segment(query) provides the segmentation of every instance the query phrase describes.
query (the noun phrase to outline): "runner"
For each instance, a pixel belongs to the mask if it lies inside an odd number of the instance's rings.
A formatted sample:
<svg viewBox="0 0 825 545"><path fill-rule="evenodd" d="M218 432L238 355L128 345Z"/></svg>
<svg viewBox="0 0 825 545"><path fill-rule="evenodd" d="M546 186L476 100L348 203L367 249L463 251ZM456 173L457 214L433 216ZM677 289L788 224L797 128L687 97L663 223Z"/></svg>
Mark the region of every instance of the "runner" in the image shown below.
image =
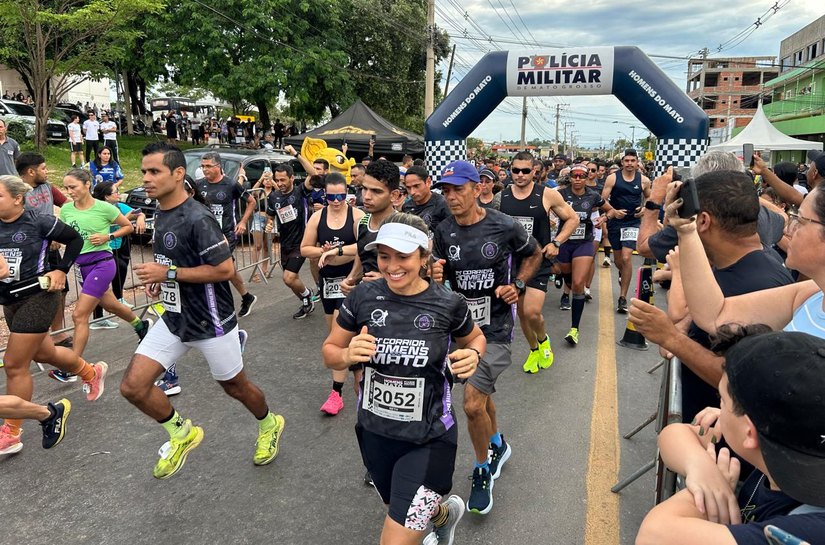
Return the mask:
<svg viewBox="0 0 825 545"><path fill-rule="evenodd" d="M280 263L283 270L283 281L301 301L301 307L292 315L293 319L303 319L314 311L315 304L312 300L310 289L306 287L298 274L306 259L301 256L301 243L304 236L308 214L308 198L312 190L309 178L299 185L295 185L293 168L288 164L285 163L275 166L274 177L277 190L270 193L267 202L267 219L266 232L273 232L277 221L277 231L280 237Z"/></svg>
<svg viewBox="0 0 825 545"><path fill-rule="evenodd" d="M52 215L40 214L24 209L24 198L30 187L16 176L0 176L0 295L0 299L9 333L3 368L6 375L6 392L27 401L32 400L33 382L29 369L30 362L35 359L71 373L80 375L84 382L83 387L89 401L95 401L102 395L108 366L104 361L91 365L67 348L55 347L48 333L66 278L66 273L80 253L83 243L82 236ZM0 454L11 454L22 450L21 433L22 419L14 417L6 419L0 430ZM45 254L49 244L54 241L67 245L65 253L55 270L49 270Z"/></svg>
<svg viewBox="0 0 825 545"><path fill-rule="evenodd" d="M530 280L525 282L527 288L519 296L517 309L521 327L531 351L523 366L525 372L538 374L539 368L547 368L552 365L554 357L549 338L545 331L542 309L546 294L548 279L551 273L552 261L562 243L566 242L578 226L579 218L570 206L566 204L557 191L537 186L532 180L533 157L528 151L516 153L511 166L513 183L501 192L501 211L511 216L525 227L526 231L535 238L541 247L544 258L538 270ZM551 223L548 214L552 212L565 224L559 226L555 240L552 239ZM516 263L516 271L520 263Z"/></svg>
<svg viewBox="0 0 825 545"><path fill-rule="evenodd" d="M560 189L559 193L578 215L580 221L574 233L561 245L557 258L565 285L572 290L572 307L571 328L565 338L568 343L574 346L579 343L579 327L586 300L585 285L592 266L595 249L593 242L594 238L594 230L601 226L604 220L612 218L615 213L610 205L606 203L600 194L586 185L588 170L586 166L580 164L572 166L570 176L571 186ZM603 218L597 215L597 219L593 220L593 212L598 209L604 210L607 215ZM568 295L564 294L560 306L570 308Z"/></svg>
<svg viewBox="0 0 825 545"><path fill-rule="evenodd" d="M228 242L214 216L199 203L189 197L184 186L186 159L178 148L165 142L155 142L143 149L142 169L147 196L158 201L153 246L156 262L134 265L135 272L152 298L161 295L165 310L161 318L139 346L127 369L121 385L121 394L145 414L157 420L169 434L170 439L152 473L158 479L169 478L182 468L190 451L199 445L203 438L203 430L177 413L164 393L152 384L164 371L192 348L198 349L206 359L213 377L228 395L240 401L258 419L259 431L253 462L257 465L269 464L276 456L284 425L284 418L270 412L263 393L244 373L239 333L229 281L235 273Z"/></svg>
<svg viewBox="0 0 825 545"><path fill-rule="evenodd" d="M495 405L492 398L498 376L511 364L511 345L514 329L513 305L526 288L526 283L535 273L543 257L535 241L516 220L495 210L485 209L478 205L477 200L481 192L478 173L470 163L456 160L445 167L439 183L453 216L441 223L433 238L433 254L437 261L433 268L433 278L437 281L447 280L454 291L464 297L476 324L481 327L488 343L486 353L479 363L477 371L466 383L464 395L464 409L468 419L468 427L476 457L468 509L479 514L488 514L493 505L492 492L494 482L500 475L502 467L513 451L498 430ZM510 263L515 256L520 257L520 265L512 281Z"/></svg>
<svg viewBox="0 0 825 545"><path fill-rule="evenodd" d="M410 213L422 218L428 226L431 233L434 233L438 225L444 220L450 217L450 211L443 196L437 193L432 192L432 181L425 167L421 166L410 166L404 175L404 185L411 198L405 201L401 211Z"/></svg>
<svg viewBox="0 0 825 545"><path fill-rule="evenodd" d="M496 175L489 169L482 169L479 174L480 193L478 199L478 203L480 207L485 208L499 210L501 201L501 192L493 194L494 183L496 179Z"/></svg>
<svg viewBox="0 0 825 545"><path fill-rule="evenodd" d="M0 418L22 420L29 419L38 421L42 429L42 445L44 449L50 449L62 441L65 433L66 425L71 409L71 404L68 399L62 399L55 403L49 403L45 405L39 405L22 399L14 395L0 395ZM22 443L17 442L18 450L22 447Z"/></svg>
<svg viewBox="0 0 825 545"><path fill-rule="evenodd" d="M220 155L216 152L207 152L201 158L200 167L204 174L204 178L196 180L196 189L209 204L210 208L222 227L222 231L226 237L229 244L230 251L233 255L241 236L245 233L248 220L257 207L254 198L246 192L238 182L225 176L223 169ZM248 316L257 300L256 296L249 293L246 285L238 270L230 281L241 297L241 307L237 317L244 317ZM242 218L236 223L237 213L239 202L244 197L247 205Z"/></svg>
<svg viewBox="0 0 825 545"><path fill-rule="evenodd" d="M603 238L603 230L600 223L596 226L596 221L601 214L598 210L594 210L591 216L591 222L593 222L593 232L594 254L593 259L587 279L584 292L586 302L592 301L592 296L590 290L595 273L595 266L598 254L598 249L602 242ZM592 161L587 163L588 175L585 185L589 188L595 190L601 195L604 185L604 178L600 176L600 172L604 173L604 166Z"/></svg>
<svg viewBox="0 0 825 545"><path fill-rule="evenodd" d="M421 218L399 213L382 224L374 241L366 246L377 251L381 279L365 283L354 289L341 306L341 311L323 347L324 362L330 369L345 370L355 363L362 363L365 368L356 432L363 460L388 511L382 530L381 543L418 544L426 537L426 543L452 544L456 526L465 511L464 503L456 494L441 502L452 487L458 436L450 389L453 376L466 380L474 373L486 344L483 334L473 322L467 305L459 295L421 277L421 270L427 267L429 256L428 228ZM459 348L451 353L451 336L456 339Z"/></svg>
<svg viewBox="0 0 825 545"><path fill-rule="evenodd" d="M342 174L332 173L325 177L325 195L328 205L318 213L312 215L308 221L301 246L301 255L305 258L317 258L319 265L319 273L322 281L321 298L329 332L337 315L342 302L345 297L340 286L341 281L351 272L355 255L358 224L365 213L347 204L346 199L347 191L346 180ZM347 370L332 370L332 390L320 410L325 413L334 416L344 408L342 395L347 376ZM360 380L360 372L355 372L356 396L358 392L357 384Z"/></svg>
<svg viewBox="0 0 825 545"><path fill-rule="evenodd" d="M622 169L607 176L602 194L603 198L611 204L615 210L613 219L608 222L608 238L613 251L615 264L620 276L620 293L617 303L617 313L627 314L627 301L626 296L633 276L632 255L635 249L641 220L639 216L643 199L649 197L651 181L638 170L638 157L635 149L626 149L622 158Z"/></svg>
<svg viewBox="0 0 825 545"><path fill-rule="evenodd" d="M78 297L72 316L75 329L73 349L77 356L82 356L89 338L89 319L98 303L107 311L119 317L131 325L140 339L144 337L152 324L151 320L142 320L127 307L118 301L110 286L116 274L116 265L109 242L117 238L130 235L135 230L127 218L113 205L93 198L91 192L91 176L86 170L70 169L64 178L63 184L73 201L64 205L60 210L61 219L80 233L84 240L83 249L77 259L77 271L82 290ZM110 233L110 227L116 224L120 228Z"/></svg>

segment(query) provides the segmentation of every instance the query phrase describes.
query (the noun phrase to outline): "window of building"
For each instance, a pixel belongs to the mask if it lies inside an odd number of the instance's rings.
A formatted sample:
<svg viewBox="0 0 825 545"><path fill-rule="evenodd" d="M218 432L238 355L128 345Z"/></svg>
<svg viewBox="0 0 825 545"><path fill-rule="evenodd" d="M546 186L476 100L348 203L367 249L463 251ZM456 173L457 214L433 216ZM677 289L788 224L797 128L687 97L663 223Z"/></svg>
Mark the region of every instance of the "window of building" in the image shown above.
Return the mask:
<svg viewBox="0 0 825 545"><path fill-rule="evenodd" d="M744 72L742 78L742 85L747 86L753 86L761 84L760 79L761 72L757 71L751 71L747 72Z"/></svg>
<svg viewBox="0 0 825 545"><path fill-rule="evenodd" d="M810 60L814 59L817 55L818 42L813 44L809 45L806 52L807 59L805 60Z"/></svg>
<svg viewBox="0 0 825 545"><path fill-rule="evenodd" d="M803 59L803 51L801 50L796 53L795 61L795 66L801 64Z"/></svg>
<svg viewBox="0 0 825 545"><path fill-rule="evenodd" d="M759 102L759 95L746 95L741 98L740 104L740 108L745 109L757 109Z"/></svg>
<svg viewBox="0 0 825 545"><path fill-rule="evenodd" d="M705 75L705 87L715 87L718 85L719 75L718 73L709 73Z"/></svg>
<svg viewBox="0 0 825 545"><path fill-rule="evenodd" d="M792 57L789 56L784 58L780 61L780 70L784 72L786 70L792 67Z"/></svg>

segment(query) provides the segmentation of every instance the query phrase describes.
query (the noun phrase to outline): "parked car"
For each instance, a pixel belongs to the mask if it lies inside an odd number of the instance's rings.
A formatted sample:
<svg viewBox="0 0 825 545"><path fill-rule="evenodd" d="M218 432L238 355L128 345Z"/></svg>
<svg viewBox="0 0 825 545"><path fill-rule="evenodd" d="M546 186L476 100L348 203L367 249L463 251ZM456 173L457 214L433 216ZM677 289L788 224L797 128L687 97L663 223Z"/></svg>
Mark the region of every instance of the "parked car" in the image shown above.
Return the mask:
<svg viewBox="0 0 825 545"><path fill-rule="evenodd" d="M25 138L30 139L34 139L35 129L35 120L36 120L34 108L30 105L20 102L8 100L0 100L0 118L5 120L11 134L14 137L15 130L24 130ZM48 120L46 127L46 137L49 142L64 142L68 140L68 129L65 123L55 116Z"/></svg>
<svg viewBox="0 0 825 545"><path fill-rule="evenodd" d="M306 177L306 173L299 161L282 150L258 150L213 146L211 147L195 148L184 151L187 166L186 171L192 178L197 179L203 176L200 172L200 162L203 155L208 152L215 151L220 153L222 167L226 176L235 180L242 165L248 180L244 184L245 189L250 189L262 176L267 165L273 170L278 164L289 163L295 173L296 183L302 183ZM146 216L147 222L147 234L152 230L154 222L154 216L157 205L156 200L148 197L143 187L139 186L128 191L120 197L131 208L140 208Z"/></svg>

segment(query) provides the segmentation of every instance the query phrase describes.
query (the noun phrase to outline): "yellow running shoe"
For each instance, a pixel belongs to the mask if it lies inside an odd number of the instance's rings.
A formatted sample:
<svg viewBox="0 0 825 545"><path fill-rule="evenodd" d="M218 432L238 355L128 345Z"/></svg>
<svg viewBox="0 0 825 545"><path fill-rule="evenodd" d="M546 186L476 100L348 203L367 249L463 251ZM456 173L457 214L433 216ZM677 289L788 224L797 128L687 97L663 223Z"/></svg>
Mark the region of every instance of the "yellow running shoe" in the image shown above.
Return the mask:
<svg viewBox="0 0 825 545"><path fill-rule="evenodd" d="M553 363L554 359L554 355L550 343L549 336L546 336L544 341L539 344L538 349L538 364L541 369L545 369L550 367Z"/></svg>
<svg viewBox="0 0 825 545"><path fill-rule="evenodd" d="M565 339L569 344L574 346L578 344L579 340L579 330L576 328L571 328L568 333L565 337Z"/></svg>
<svg viewBox="0 0 825 545"><path fill-rule="evenodd" d="M188 453L199 445L204 437L204 433L202 428L197 426L193 426L191 420L188 419L184 421L183 427L188 430L183 439L177 439L173 438L160 449L160 458L156 464L153 472L153 476L158 479L166 479L172 476L180 470L185 464Z"/></svg>
<svg viewBox="0 0 825 545"><path fill-rule="evenodd" d="M523 370L524 372L533 374L538 373L539 369L539 350L531 350L530 354L526 360L523 365Z"/></svg>
<svg viewBox="0 0 825 545"><path fill-rule="evenodd" d="M274 415L276 425L272 428L266 431L260 431L256 444L256 448L253 460L254 464L260 466L268 464L274 460L278 453L279 442L285 426L285 421L282 415Z"/></svg>

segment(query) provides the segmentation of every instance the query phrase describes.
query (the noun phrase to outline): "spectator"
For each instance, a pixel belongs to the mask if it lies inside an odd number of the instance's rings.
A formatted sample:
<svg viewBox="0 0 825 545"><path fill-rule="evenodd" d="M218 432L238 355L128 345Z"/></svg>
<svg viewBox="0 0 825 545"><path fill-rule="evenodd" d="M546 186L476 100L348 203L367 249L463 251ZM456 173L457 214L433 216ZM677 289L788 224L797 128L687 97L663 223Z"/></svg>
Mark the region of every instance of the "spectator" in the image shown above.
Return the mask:
<svg viewBox="0 0 825 545"><path fill-rule="evenodd" d="M283 148L283 142L285 126L284 125L279 118L276 118L275 123L273 127L274 135L274 143L275 147L279 148Z"/></svg>
<svg viewBox="0 0 825 545"><path fill-rule="evenodd" d="M82 151L83 139L82 128L79 122L79 116L74 113L71 117L71 121L67 126L71 153L70 154L70 159L72 164L72 168L77 168L77 158L81 159L81 166L83 165L82 160Z"/></svg>
<svg viewBox="0 0 825 545"><path fill-rule="evenodd" d="M92 190L98 184L104 182L109 182L113 184L116 190L119 189L124 177L123 173L119 165L113 158L112 150L107 146L102 149L93 162L89 163L89 167L92 179ZM97 200L106 200L102 198Z"/></svg>
<svg viewBox="0 0 825 545"><path fill-rule="evenodd" d="M191 131L191 138L193 145L200 145L203 137L202 132L202 122L197 116L193 116L190 123Z"/></svg>
<svg viewBox="0 0 825 545"><path fill-rule="evenodd" d="M96 159L100 149L99 133L100 127L95 111L88 111L88 119L84 121L82 127L86 145L84 157L87 164L90 162L91 151L94 150Z"/></svg>
<svg viewBox="0 0 825 545"><path fill-rule="evenodd" d="M110 148L112 159L115 163L119 163L117 133L117 124L111 120L107 112L103 112L102 116L102 120L100 124L100 131L103 136L103 140L104 146Z"/></svg>
<svg viewBox="0 0 825 545"><path fill-rule="evenodd" d="M776 332L744 338L727 351L723 376L719 384L721 409L707 412L699 426L670 425L658 437L662 456L668 467L686 476L687 488L654 508L643 521L636 539L636 545L668 545L677 535L680 545L720 544L761 545L765 544L764 527L769 523L813 544L821 544L825 529L825 442L822 435L825 420L825 341L803 333ZM737 484L738 464L724 447L717 454L708 439L723 436L737 454L757 468L742 486L737 497L734 492ZM717 431L699 436L714 423Z"/></svg>
<svg viewBox="0 0 825 545"><path fill-rule="evenodd" d="M177 137L177 123L176 119L175 112L170 110L166 116L166 131L167 139L170 144L175 144Z"/></svg>
<svg viewBox="0 0 825 545"><path fill-rule="evenodd" d="M7 128L4 120L0 118L0 175L17 175L17 170L15 164L20 154L19 144L12 138L7 136Z"/></svg>

